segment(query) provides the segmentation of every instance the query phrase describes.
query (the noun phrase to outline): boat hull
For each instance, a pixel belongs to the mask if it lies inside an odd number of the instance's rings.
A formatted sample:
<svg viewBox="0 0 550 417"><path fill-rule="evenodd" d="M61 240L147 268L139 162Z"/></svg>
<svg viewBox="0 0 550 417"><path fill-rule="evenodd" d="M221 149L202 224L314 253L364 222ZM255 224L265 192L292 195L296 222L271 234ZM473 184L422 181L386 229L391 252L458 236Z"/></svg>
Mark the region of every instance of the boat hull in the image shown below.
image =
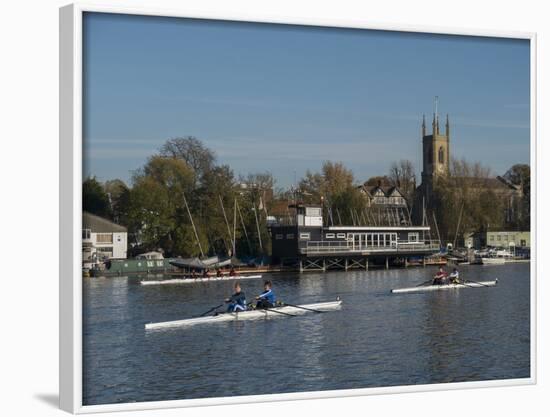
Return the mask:
<svg viewBox="0 0 550 417"><path fill-rule="evenodd" d="M492 287L497 285L498 279L492 281L470 282L463 283L459 284L437 285L433 285L416 287L397 289L392 289L391 293L395 294L406 293L414 293L436 291L451 290L456 289L471 288L475 288Z"/></svg>
<svg viewBox="0 0 550 417"><path fill-rule="evenodd" d="M505 258L481 258L483 266L484 265L500 265L505 264L506 260Z"/></svg>
<svg viewBox="0 0 550 417"><path fill-rule="evenodd" d="M225 322L239 320L248 320L269 319L279 317L286 317L312 312L308 310L327 311L336 310L340 309L342 303L341 299L336 301L311 304L305 304L297 307L291 306L286 306L265 310L250 310L241 312L220 314L216 316L211 316L157 323L149 323L145 325L145 330L154 330L179 327L187 327L202 324L220 323Z"/></svg>
<svg viewBox="0 0 550 417"><path fill-rule="evenodd" d="M142 285L168 285L185 284L189 284L209 282L218 282L233 281L251 279L257 279L262 278L262 275L249 275L247 276L236 276L214 277L187 278L183 278L163 280L144 280L139 283Z"/></svg>

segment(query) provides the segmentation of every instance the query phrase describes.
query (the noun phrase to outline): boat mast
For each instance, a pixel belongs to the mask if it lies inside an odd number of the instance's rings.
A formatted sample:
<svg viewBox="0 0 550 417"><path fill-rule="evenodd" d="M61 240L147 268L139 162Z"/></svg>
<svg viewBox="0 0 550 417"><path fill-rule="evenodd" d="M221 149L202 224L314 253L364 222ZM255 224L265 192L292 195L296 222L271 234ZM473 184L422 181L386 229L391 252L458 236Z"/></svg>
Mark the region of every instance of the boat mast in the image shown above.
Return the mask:
<svg viewBox="0 0 550 417"><path fill-rule="evenodd" d="M457 225L457 227L453 244L453 248L455 248L459 230L462 217L463 210L464 206L464 202L463 200L461 208Z"/></svg>
<svg viewBox="0 0 550 417"><path fill-rule="evenodd" d="M240 205L237 203L236 207L240 218L242 227L246 238L248 247L250 251L251 252L252 252L252 248L250 242L246 229L243 217L240 209Z"/></svg>
<svg viewBox="0 0 550 417"><path fill-rule="evenodd" d="M352 224L355 226L359 226L358 220L356 219L355 214L352 208L349 209L352 220Z"/></svg>
<svg viewBox="0 0 550 417"><path fill-rule="evenodd" d="M229 238L232 243L232 255L234 254L235 250L234 244L234 240L232 236L230 228L226 214L221 195L219 195L219 199L222 210L223 215L227 228Z"/></svg>
<svg viewBox="0 0 550 417"><path fill-rule="evenodd" d="M233 256L236 257L236 227L237 207L237 200L235 196L234 205L234 209L233 236L233 252L234 250Z"/></svg>
<svg viewBox="0 0 550 417"><path fill-rule="evenodd" d="M436 213L432 211L432 212L434 223L436 230L439 242L439 246L441 249L441 240L440 235L436 218L435 214Z"/></svg>
<svg viewBox="0 0 550 417"><path fill-rule="evenodd" d="M185 195L186 194L182 192L184 202L192 225L196 240L200 250L201 255L204 259L204 254L196 228L188 205Z"/></svg>
<svg viewBox="0 0 550 417"><path fill-rule="evenodd" d="M412 205L410 210L407 202L406 208L409 222L409 226L412 226L412 221L411 217Z"/></svg>
<svg viewBox="0 0 550 417"><path fill-rule="evenodd" d="M262 252L263 255L263 248L261 236L260 231L258 216L256 207L254 201L253 203L253 207L257 229L259 243L261 252Z"/></svg>

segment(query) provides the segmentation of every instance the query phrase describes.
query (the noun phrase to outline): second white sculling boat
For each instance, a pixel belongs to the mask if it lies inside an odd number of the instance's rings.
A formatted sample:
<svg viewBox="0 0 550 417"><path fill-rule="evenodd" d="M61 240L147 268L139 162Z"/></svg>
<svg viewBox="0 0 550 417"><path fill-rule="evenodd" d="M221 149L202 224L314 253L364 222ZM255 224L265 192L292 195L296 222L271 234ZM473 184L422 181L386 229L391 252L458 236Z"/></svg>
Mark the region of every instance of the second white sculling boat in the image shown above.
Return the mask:
<svg viewBox="0 0 550 417"><path fill-rule="evenodd" d="M141 285L160 285L183 284L189 284L205 282L211 282L230 281L262 278L262 275L249 275L247 276L233 276L211 277L185 278L172 279L164 280L146 280L140 281Z"/></svg>
<svg viewBox="0 0 550 417"><path fill-rule="evenodd" d="M217 323L238 320L270 319L277 317L291 317L300 314L319 312L323 312L340 309L342 301L338 299L337 301L291 306L286 305L265 310L250 310L233 313L224 313L213 316L202 317L165 322L153 323L149 323L145 325L145 330L150 330L191 326L200 324Z"/></svg>
<svg viewBox="0 0 550 417"><path fill-rule="evenodd" d="M471 288L475 288L492 287L497 285L499 279L496 279L492 281L468 282L457 284L439 285L435 285L421 286L408 288L396 289L392 289L390 293L414 293L421 292L438 291L456 289Z"/></svg>

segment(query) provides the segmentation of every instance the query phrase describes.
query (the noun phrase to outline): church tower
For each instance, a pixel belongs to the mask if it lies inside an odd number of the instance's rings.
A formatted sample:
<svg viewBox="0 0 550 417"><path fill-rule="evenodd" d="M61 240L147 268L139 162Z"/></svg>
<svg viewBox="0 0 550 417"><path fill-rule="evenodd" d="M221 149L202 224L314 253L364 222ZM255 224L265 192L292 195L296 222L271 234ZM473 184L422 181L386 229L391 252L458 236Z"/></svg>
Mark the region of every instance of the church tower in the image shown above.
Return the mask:
<svg viewBox="0 0 550 417"><path fill-rule="evenodd" d="M422 180L422 184L431 184L436 176L448 175L450 167L450 135L449 116L446 117L445 130L444 134L441 133L439 123L439 116L434 112L432 124L432 133L427 135L425 117L423 117L422 130L423 161Z"/></svg>
<svg viewBox="0 0 550 417"><path fill-rule="evenodd" d="M423 165L421 177L422 182L417 195L420 199L417 202L419 206L429 208L432 202L434 183L437 177L445 176L449 175L450 169L450 127L448 114L446 118L444 133L440 129L440 123L437 109L438 99L436 96L435 101L435 106L430 134L428 134L425 116L423 116L422 127L422 133Z"/></svg>

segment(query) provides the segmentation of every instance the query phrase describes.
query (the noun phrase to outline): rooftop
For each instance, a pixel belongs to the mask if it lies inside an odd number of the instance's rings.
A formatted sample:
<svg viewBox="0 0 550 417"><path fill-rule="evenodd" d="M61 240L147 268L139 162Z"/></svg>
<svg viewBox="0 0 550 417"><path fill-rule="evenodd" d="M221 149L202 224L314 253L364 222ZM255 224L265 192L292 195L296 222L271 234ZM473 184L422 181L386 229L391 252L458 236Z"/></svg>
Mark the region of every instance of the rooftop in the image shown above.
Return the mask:
<svg viewBox="0 0 550 417"><path fill-rule="evenodd" d="M82 225L83 229L89 229L93 232L98 233L120 233L127 232L127 228L113 222L109 220L87 212L83 212L82 221Z"/></svg>

